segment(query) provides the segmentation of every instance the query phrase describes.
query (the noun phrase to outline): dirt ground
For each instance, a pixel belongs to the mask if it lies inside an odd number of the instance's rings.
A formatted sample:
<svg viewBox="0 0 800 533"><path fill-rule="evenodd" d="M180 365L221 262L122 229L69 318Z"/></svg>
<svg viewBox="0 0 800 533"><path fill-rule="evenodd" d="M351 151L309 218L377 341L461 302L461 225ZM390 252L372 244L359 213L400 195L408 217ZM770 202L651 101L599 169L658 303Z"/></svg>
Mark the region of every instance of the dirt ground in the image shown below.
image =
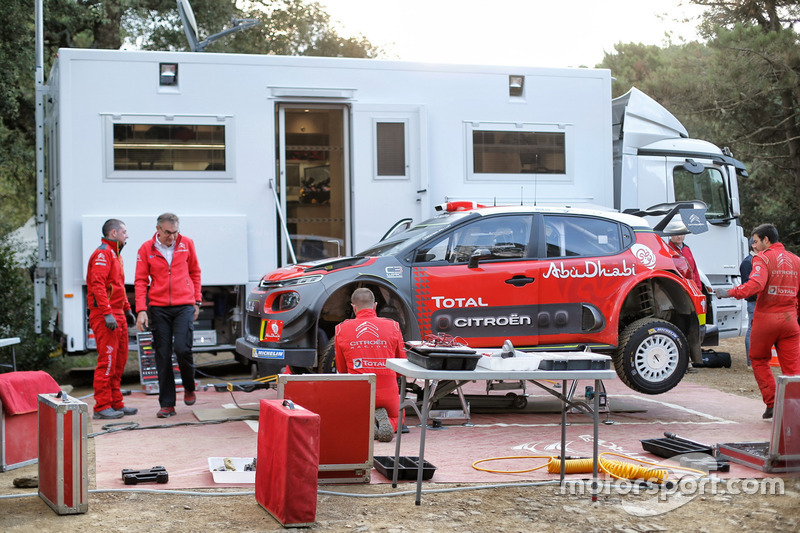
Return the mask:
<svg viewBox="0 0 800 533"><path fill-rule="evenodd" d="M370 531L403 532L527 532L532 531L633 532L684 531L717 532L740 531L800 531L800 477L779 479L783 484L783 494L751 494L746 485L720 485L702 495L674 495L667 499L663 492L644 489L640 491L618 490L602 494L594 504L588 495L572 494L557 485L520 487L511 485L477 490L467 485L426 484L424 489L453 491L423 494L421 506L416 506L411 493L388 498L383 494L414 489L410 483L393 490L390 484L359 486L326 486L324 491L347 492L361 497L319 494L315 524L308 529L316 531L366 532ZM0 532L86 531L123 531L131 533L210 531L281 531L281 525L256 503L253 494L222 496L150 493L145 491L90 493L88 513L58 517L37 495L35 489L15 489L13 479L37 475L37 465L0 473ZM702 369L686 376L686 380L727 392L752 398L760 398L752 373L746 366L743 339L727 339L716 350L731 352L734 364L728 369ZM94 457L90 448L90 478L93 484ZM2 495L30 494L23 498L3 499Z"/></svg>

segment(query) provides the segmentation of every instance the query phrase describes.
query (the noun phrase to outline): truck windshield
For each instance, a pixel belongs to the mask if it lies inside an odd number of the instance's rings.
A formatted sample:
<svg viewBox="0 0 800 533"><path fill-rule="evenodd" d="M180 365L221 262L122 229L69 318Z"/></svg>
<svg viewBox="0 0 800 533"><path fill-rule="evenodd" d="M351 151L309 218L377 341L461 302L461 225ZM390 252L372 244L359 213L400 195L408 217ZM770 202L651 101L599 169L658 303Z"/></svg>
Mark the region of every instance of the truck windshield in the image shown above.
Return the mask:
<svg viewBox="0 0 800 533"><path fill-rule="evenodd" d="M693 174L681 166L676 166L673 171L673 175L675 191L675 201L681 201L700 200L706 203L708 207L706 214L707 219L728 218L728 198L723 177L719 169L711 167L706 167L701 174Z"/></svg>
<svg viewBox="0 0 800 533"><path fill-rule="evenodd" d="M466 212L464 213L450 213L441 215L427 220L418 224L386 241L381 242L356 255L368 257L373 256L383 256L394 255L410 246L414 246L418 243L441 231L450 227L455 223L472 214Z"/></svg>

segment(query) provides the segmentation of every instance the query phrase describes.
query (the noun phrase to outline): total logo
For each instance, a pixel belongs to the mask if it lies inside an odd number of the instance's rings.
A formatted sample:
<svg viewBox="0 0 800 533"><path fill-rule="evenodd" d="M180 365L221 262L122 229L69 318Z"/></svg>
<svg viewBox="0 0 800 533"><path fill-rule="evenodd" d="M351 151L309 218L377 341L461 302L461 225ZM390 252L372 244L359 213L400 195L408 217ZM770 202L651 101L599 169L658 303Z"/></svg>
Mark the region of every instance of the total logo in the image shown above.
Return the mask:
<svg viewBox="0 0 800 533"><path fill-rule="evenodd" d="M477 298L455 297L432 296L431 298L434 302L437 309L445 308L458 308L481 307L488 307L489 305L482 300L482 296Z"/></svg>
<svg viewBox="0 0 800 533"><path fill-rule="evenodd" d="M386 368L386 364L385 360L381 359L353 359L353 369L371 369Z"/></svg>

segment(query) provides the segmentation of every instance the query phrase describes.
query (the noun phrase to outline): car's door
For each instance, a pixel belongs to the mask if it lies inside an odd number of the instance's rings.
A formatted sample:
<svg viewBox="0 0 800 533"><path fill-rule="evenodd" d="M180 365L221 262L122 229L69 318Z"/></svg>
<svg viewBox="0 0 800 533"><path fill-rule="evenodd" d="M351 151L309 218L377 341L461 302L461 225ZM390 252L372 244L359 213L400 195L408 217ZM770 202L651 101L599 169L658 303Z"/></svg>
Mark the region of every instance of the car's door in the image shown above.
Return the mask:
<svg viewBox="0 0 800 533"><path fill-rule="evenodd" d="M606 328L616 303L623 297L625 281L636 274L634 261L630 253L622 253L633 243L634 233L628 226L606 218L563 214L544 214L537 217L537 227L540 233L538 253L540 258L538 325L539 344L601 343L615 344L617 335Z"/></svg>
<svg viewBox="0 0 800 533"><path fill-rule="evenodd" d="M536 344L537 327L535 318L538 295L537 264L532 259L532 214L505 214L475 219L447 232L418 248L413 256L412 277L415 312L419 321L423 338L428 334L444 334L463 338L472 347L500 347L507 338L520 347Z"/></svg>

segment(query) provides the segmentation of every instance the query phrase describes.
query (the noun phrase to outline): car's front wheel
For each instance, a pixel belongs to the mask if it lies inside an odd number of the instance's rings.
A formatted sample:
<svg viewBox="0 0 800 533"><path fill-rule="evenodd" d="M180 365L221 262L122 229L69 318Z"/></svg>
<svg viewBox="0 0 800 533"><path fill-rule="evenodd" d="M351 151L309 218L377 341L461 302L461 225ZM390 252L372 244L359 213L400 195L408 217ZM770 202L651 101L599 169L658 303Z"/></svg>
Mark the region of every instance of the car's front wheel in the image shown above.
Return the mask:
<svg viewBox="0 0 800 533"><path fill-rule="evenodd" d="M684 376L689 361L688 344L683 332L672 323L651 317L638 320L627 326L620 335L618 348L614 355L615 369L621 380L633 390L652 395L664 393L676 386Z"/></svg>

